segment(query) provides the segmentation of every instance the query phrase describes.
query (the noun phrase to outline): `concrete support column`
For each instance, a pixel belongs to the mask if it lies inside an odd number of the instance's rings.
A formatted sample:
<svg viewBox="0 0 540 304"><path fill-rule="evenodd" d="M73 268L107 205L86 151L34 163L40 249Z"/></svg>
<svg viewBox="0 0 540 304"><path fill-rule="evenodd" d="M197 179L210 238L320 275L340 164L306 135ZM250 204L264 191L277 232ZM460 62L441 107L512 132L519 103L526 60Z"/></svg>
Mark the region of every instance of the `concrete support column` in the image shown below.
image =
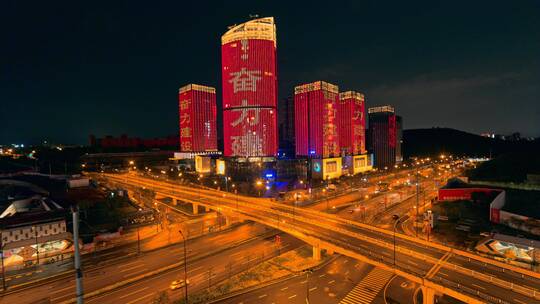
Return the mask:
<svg viewBox="0 0 540 304"><path fill-rule="evenodd" d="M334 250L332 249L327 249L326 251L328 255L333 255L334 254Z"/></svg>
<svg viewBox="0 0 540 304"><path fill-rule="evenodd" d="M313 258L315 261L319 261L321 258L321 250L319 246L315 245L313 247Z"/></svg>
<svg viewBox="0 0 540 304"><path fill-rule="evenodd" d="M231 221L230 217L228 216L224 216L225 222L225 226L229 226Z"/></svg>
<svg viewBox="0 0 540 304"><path fill-rule="evenodd" d="M206 206L205 208L205 212L210 212L210 207Z"/></svg>
<svg viewBox="0 0 540 304"><path fill-rule="evenodd" d="M172 202L174 206L177 206L178 204L178 200L176 198L172 198Z"/></svg>
<svg viewBox="0 0 540 304"><path fill-rule="evenodd" d="M432 304L434 303L435 295L435 290L431 288L423 286L422 287L422 292L423 300L423 304Z"/></svg>
<svg viewBox="0 0 540 304"><path fill-rule="evenodd" d="M194 203L192 204L193 208L193 213L194 215L198 215L199 204L198 203Z"/></svg>

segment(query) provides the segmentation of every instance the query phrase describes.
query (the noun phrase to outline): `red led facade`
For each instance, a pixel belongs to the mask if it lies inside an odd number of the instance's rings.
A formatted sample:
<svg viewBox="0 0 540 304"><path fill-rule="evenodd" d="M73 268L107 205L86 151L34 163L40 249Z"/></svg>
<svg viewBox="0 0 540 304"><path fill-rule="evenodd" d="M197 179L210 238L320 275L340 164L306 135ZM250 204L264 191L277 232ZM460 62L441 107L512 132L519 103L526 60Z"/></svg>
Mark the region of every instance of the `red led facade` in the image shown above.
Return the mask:
<svg viewBox="0 0 540 304"><path fill-rule="evenodd" d="M295 130L296 152L296 156L306 156L316 158L323 158L339 156L339 139L337 121L337 108L339 97L337 86L321 81L310 83L295 87Z"/></svg>
<svg viewBox="0 0 540 304"><path fill-rule="evenodd" d="M214 88L200 85L190 84L179 89L179 115L180 137L180 151L185 152L196 152L217 151L216 106L216 94Z"/></svg>
<svg viewBox="0 0 540 304"><path fill-rule="evenodd" d="M277 87L275 25L272 18L262 18L249 21L234 27L222 36L222 69L223 103L224 147L224 155L230 157L272 157L277 155L278 144L277 123Z"/></svg>
<svg viewBox="0 0 540 304"><path fill-rule="evenodd" d="M352 91L348 91L339 94L338 113L338 127L340 150L343 155L357 155L365 153L365 118L364 95L360 93Z"/></svg>

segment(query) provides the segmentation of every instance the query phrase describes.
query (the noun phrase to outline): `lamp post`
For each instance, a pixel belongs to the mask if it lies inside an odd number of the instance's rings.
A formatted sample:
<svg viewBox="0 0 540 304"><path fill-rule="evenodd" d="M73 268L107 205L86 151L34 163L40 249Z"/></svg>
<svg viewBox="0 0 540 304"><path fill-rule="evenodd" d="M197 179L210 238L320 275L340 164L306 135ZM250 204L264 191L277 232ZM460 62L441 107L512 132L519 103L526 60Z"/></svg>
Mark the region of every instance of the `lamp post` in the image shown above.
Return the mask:
<svg viewBox="0 0 540 304"><path fill-rule="evenodd" d="M395 214L392 216L392 220L393 218L395 222L393 228L393 262L394 268L396 265L396 237L395 239L396 229L397 224L399 221L399 216Z"/></svg>
<svg viewBox="0 0 540 304"><path fill-rule="evenodd" d="M309 292L310 294L309 285L309 274L312 273L313 270L312 269L308 269L303 271L306 273L306 303L309 304Z"/></svg>
<svg viewBox="0 0 540 304"><path fill-rule="evenodd" d="M258 196L261 197L261 191L262 183L259 179L256 183L256 184L258 191Z"/></svg>
<svg viewBox="0 0 540 304"><path fill-rule="evenodd" d="M183 230L179 230L180 235L181 235L183 240L184 258L184 278L185 296L185 300L186 304L188 304L188 292L187 287L188 289L187 272L187 258L186 241L185 237L182 231Z"/></svg>
<svg viewBox="0 0 540 304"><path fill-rule="evenodd" d="M232 187L234 190L236 198L236 208L238 211L238 190L236 189L236 185L234 184L232 184Z"/></svg>
<svg viewBox="0 0 540 304"><path fill-rule="evenodd" d="M329 202L328 198L326 194L326 189L322 189L323 195L325 196L326 202L326 211L328 214L329 210Z"/></svg>

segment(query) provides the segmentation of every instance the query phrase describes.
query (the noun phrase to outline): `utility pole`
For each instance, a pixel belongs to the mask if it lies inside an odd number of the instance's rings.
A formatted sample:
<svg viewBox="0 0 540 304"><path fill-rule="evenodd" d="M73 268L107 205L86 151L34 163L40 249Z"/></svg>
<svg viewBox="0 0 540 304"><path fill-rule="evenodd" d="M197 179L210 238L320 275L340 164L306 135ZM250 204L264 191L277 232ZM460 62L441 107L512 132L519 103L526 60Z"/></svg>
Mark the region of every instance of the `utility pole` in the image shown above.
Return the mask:
<svg viewBox="0 0 540 304"><path fill-rule="evenodd" d="M83 274L81 268L81 263L79 247L79 227L78 206L73 204L71 208L72 213L73 227L74 254L74 262L76 277L76 294L77 304L83 304L83 284L82 280Z"/></svg>
<svg viewBox="0 0 540 304"><path fill-rule="evenodd" d="M2 281L3 291L7 290L6 289L5 271L4 264L4 246L2 238L0 237L0 249L1 257L2 275ZM0 235L1 236L1 232Z"/></svg>
<svg viewBox="0 0 540 304"><path fill-rule="evenodd" d="M184 276L185 294L185 300L186 304L188 304L188 289L187 270L187 256L186 243L186 239L182 231L183 230L179 230L180 235L181 235L183 240L184 258Z"/></svg>

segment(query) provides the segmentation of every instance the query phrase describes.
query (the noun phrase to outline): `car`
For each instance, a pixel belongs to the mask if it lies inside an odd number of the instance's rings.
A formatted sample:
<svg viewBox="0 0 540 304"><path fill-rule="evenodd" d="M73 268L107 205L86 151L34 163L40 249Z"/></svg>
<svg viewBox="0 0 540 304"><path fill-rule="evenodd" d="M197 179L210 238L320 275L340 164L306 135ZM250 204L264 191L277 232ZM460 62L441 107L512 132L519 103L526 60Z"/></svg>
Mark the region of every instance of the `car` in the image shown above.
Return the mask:
<svg viewBox="0 0 540 304"><path fill-rule="evenodd" d="M183 288L186 284L185 284L183 279L181 280L176 280L172 282L171 281L170 288L171 290L175 290L181 288ZM187 284L188 286L189 284L189 280L187 280Z"/></svg>

